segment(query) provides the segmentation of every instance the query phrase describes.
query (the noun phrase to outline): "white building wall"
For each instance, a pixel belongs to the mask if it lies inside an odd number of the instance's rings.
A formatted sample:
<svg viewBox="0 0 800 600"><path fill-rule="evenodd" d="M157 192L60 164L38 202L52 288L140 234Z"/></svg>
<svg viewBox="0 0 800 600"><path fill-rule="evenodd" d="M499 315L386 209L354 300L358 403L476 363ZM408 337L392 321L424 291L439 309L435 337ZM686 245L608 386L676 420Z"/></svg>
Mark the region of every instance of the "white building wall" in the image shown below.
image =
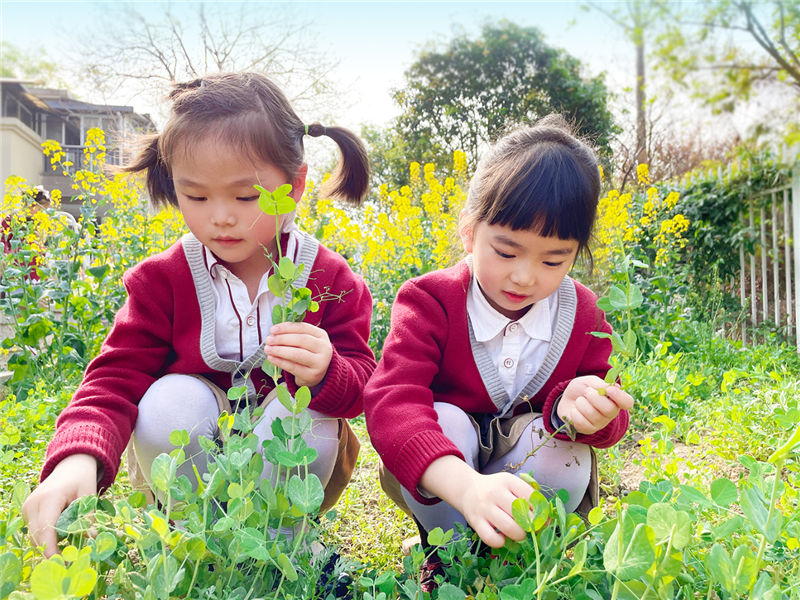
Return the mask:
<svg viewBox="0 0 800 600"><path fill-rule="evenodd" d="M43 158L41 144L43 140L33 131L24 125L19 119L12 117L0 117L0 183L2 187L2 195L6 192L5 180L12 175L17 175L26 179L31 186L42 184L43 164Z"/></svg>

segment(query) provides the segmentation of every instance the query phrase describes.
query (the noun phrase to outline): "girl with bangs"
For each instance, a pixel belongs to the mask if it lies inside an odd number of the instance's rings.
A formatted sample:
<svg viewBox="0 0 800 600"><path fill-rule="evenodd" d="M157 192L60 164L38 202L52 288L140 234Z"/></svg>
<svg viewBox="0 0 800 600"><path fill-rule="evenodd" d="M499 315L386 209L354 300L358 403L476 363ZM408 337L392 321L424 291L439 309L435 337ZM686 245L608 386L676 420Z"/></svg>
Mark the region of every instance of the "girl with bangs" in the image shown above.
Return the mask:
<svg viewBox="0 0 800 600"><path fill-rule="evenodd" d="M206 472L206 458L198 439L218 436L217 422L222 410L232 411L225 390L245 384L250 405L266 403L265 414L254 430L262 441L272 437L271 421L290 414L279 402L269 402L273 381L260 367L265 357L282 370L289 391L308 385L313 395L307 411L313 424L305 439L319 454L308 470L318 476L325 489L324 511L333 504L349 481L358 451L358 441L345 420L362 413L364 385L376 366L368 341L373 300L363 280L352 272L345 260L296 227L293 214L281 215L279 221L259 209L257 184L271 191L289 182L293 200L301 201L308 166L303 162L303 136L329 136L341 149L341 162L325 188L329 194L360 203L366 194L369 172L365 146L346 129L303 124L279 89L261 74L214 74L176 87L171 93L172 111L163 132L148 139L141 153L125 170L145 173L152 204L179 208L190 232L169 249L140 263L123 277L128 295L98 356L90 363L80 386L58 420L37 487L22 506L32 539L50 556L57 550L54 525L63 509L75 498L107 489L114 480L127 444L131 483L148 483L151 463L160 454L174 449L168 438L173 429L189 431L188 459L177 471L195 482L194 468ZM273 308L282 301L268 289L267 280L278 255L276 228L280 229L281 254L306 267L297 286L310 288L313 299L330 298L300 323L272 323ZM267 462L261 477L270 479L273 466Z"/></svg>
<svg viewBox="0 0 800 600"><path fill-rule="evenodd" d="M457 265L407 281L399 290L392 312L392 324L377 368L365 391L365 416L370 437L383 462L381 482L388 495L416 520L425 543L425 534L433 528L452 529L457 522L470 525L487 545L500 548L507 538L522 540L525 534L512 517L511 504L516 497L528 497L534 490L515 473L531 472L547 496L566 489L566 510L583 512L597 502L596 466L591 448L615 445L626 431L633 399L617 385L608 385L602 380L610 368L611 341L590 334L612 331L590 290L568 276L577 255L587 253L600 192L598 165L592 149L572 135L562 117L551 115L531 127L521 128L501 139L478 164L460 220L460 235L468 256ZM574 440L567 434L570 426L574 428Z"/></svg>

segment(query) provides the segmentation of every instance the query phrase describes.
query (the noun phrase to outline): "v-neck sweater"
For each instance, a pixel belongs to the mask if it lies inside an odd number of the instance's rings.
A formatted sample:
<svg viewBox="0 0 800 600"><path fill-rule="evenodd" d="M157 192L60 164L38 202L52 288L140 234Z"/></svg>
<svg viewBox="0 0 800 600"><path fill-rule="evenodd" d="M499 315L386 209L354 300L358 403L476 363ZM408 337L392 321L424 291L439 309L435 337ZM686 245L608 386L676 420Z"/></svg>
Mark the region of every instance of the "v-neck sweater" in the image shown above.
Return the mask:
<svg viewBox="0 0 800 600"><path fill-rule="evenodd" d="M485 348L475 340L468 314L466 300L472 275L466 259L452 267L426 274L402 284L392 308L392 321L380 361L365 390L365 416L370 439L385 465L404 487L424 504L437 501L419 495L418 486L423 473L435 459L448 455L463 456L438 425L434 402L450 403L475 416L490 415L503 417L530 411L543 413L543 425L551 434L554 430L550 418L555 402L573 378L586 375L604 377L610 368L608 360L612 351L610 339L593 336L591 332L611 333L611 328L597 304L595 294L578 282L566 277L558 289L558 313L549 349L542 364L517 397L510 399ZM604 428L592 434L578 434L576 441L599 448L612 446L621 439L628 427L628 413L623 410ZM558 432L557 438L568 440L568 436Z"/></svg>
<svg viewBox="0 0 800 600"><path fill-rule="evenodd" d="M69 404L58 418L54 436L48 447L41 475L43 481L61 460L72 454L85 453L95 456L103 473L97 487L102 491L113 483L124 451L136 422L138 402L153 382L168 373L203 375L224 389L244 384L252 397L264 397L273 387L273 381L260 369L264 359L263 345L242 361L225 359L216 352L214 337L215 319L215 297L210 276L203 257L203 246L193 235L188 234L170 248L141 262L122 277L129 297L118 313L98 356L88 365L83 380ZM310 288L313 299L320 299L318 312L308 312L303 320L326 330L334 351L325 377L313 396L309 407L332 417L353 418L363 411L363 388L375 366L374 356L368 344L373 299L363 279L352 271L344 258L321 245L310 235L304 233L302 251L296 262L306 265L302 278L294 286ZM293 394L298 387L291 374L285 373L285 382Z"/></svg>

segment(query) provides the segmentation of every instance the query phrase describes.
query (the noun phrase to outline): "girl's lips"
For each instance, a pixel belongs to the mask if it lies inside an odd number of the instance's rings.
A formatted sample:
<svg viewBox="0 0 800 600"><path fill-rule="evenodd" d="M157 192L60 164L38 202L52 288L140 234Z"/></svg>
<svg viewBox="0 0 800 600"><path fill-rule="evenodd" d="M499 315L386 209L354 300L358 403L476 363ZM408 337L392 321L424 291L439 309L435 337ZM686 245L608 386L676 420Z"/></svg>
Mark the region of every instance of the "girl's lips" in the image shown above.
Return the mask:
<svg viewBox="0 0 800 600"><path fill-rule="evenodd" d="M225 246L234 245L240 242L241 240L240 239L232 238L215 238L214 241L219 244Z"/></svg>
<svg viewBox="0 0 800 600"><path fill-rule="evenodd" d="M513 303L520 303L526 300L529 296L516 294L507 291L503 291L503 295L510 301Z"/></svg>

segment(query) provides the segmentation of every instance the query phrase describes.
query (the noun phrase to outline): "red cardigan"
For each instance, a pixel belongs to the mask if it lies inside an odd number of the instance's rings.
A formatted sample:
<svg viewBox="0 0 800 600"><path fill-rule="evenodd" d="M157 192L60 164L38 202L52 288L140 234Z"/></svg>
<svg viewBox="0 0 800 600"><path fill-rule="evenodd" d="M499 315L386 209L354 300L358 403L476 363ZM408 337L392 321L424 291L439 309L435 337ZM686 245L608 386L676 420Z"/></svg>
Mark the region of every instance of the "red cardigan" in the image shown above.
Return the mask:
<svg viewBox="0 0 800 600"><path fill-rule="evenodd" d="M392 322L380 362L365 391L365 417L371 441L390 472L421 502L432 502L416 493L420 478L433 460L446 455L464 456L441 431L433 405L434 401L451 403L472 414L496 414L502 408L490 394L478 368L470 340L466 302L471 276L468 264L463 261L453 267L430 273L406 282L400 289L392 310ZM552 434L551 413L555 401L574 377L593 374L603 378L609 369L610 340L589 335L593 331L611 332L593 293L581 284L567 278L559 290L559 314L548 354L530 399L533 410L544 413L544 427ZM617 443L628 428L628 413L622 410L605 428L591 435L578 435L577 441L596 447L607 447ZM514 414L531 409L519 397L514 404ZM570 439L559 432L556 437Z"/></svg>
<svg viewBox="0 0 800 600"><path fill-rule="evenodd" d="M214 298L208 271L202 263L202 246L194 236L188 235L169 249L145 260L125 274L123 279L128 295L99 354L88 366L83 380L70 403L58 418L54 437L49 445L41 476L42 481L62 459L72 454L85 453L95 456L103 469L98 489L106 489L115 479L121 457L135 425L139 400L154 381L164 375L172 373L205 375L226 390L252 365L251 381L258 395L264 395L273 387L272 380L259 368L265 356L260 350L241 363L219 358L214 347ZM363 389L375 366L374 356L368 344L372 306L371 296L362 278L354 274L342 257L318 244L314 238L305 234L303 255L308 279L305 285L311 289L313 299L343 293L342 299L321 301L319 311L307 314L304 320L327 331L333 347L333 355L325 379L312 398L310 408L334 417L352 418L363 411ZM289 390L295 392L297 387L291 375L286 373Z"/></svg>

